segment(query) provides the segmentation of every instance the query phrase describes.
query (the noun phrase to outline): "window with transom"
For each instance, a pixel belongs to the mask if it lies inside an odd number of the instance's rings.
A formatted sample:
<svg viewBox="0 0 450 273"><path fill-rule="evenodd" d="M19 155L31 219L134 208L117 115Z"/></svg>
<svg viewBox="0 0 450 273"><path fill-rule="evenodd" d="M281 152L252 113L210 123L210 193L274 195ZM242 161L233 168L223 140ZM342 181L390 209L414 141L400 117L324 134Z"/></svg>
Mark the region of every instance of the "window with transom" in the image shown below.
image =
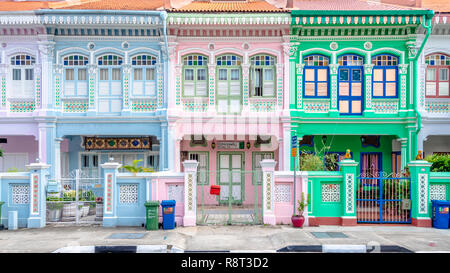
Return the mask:
<svg viewBox="0 0 450 273"><path fill-rule="evenodd" d="M207 97L208 66L207 68L208 58L202 55L194 54L183 57L183 97Z"/></svg>
<svg viewBox="0 0 450 273"><path fill-rule="evenodd" d="M304 89L303 94L305 98L329 98L329 58L325 56L319 55L311 55L303 58L304 66Z"/></svg>
<svg viewBox="0 0 450 273"><path fill-rule="evenodd" d="M64 74L65 79L64 86L64 95L69 97L72 96L88 96L88 91L87 93L88 87L87 73L88 57L81 55L70 55L63 58Z"/></svg>
<svg viewBox="0 0 450 273"><path fill-rule="evenodd" d="M356 55L344 55L338 57L338 106L340 114L347 115L358 115L362 114L363 108L363 65L364 61L363 57Z"/></svg>
<svg viewBox="0 0 450 273"><path fill-rule="evenodd" d="M121 112L122 106L122 70L121 65L123 64L123 60L121 56L111 54L107 54L101 56L97 58L97 62L99 69L99 78L98 107L98 111L101 113L116 113Z"/></svg>
<svg viewBox="0 0 450 273"><path fill-rule="evenodd" d="M449 98L450 96L449 85L450 57L446 55L442 54L433 54L425 57L425 62L427 66L426 73L426 92L425 94L427 98L442 98L440 97Z"/></svg>
<svg viewBox="0 0 450 273"><path fill-rule="evenodd" d="M251 90L250 95L254 97L271 97L275 96L275 66L276 58L272 56L268 55L257 55L250 58L250 65L251 63L250 72L250 88Z"/></svg>
<svg viewBox="0 0 450 273"><path fill-rule="evenodd" d="M385 54L383 55L377 55L372 58L373 69L372 90L373 94L371 95L375 98L398 98L398 91L397 93L398 86L398 58L395 56Z"/></svg>
<svg viewBox="0 0 450 273"><path fill-rule="evenodd" d="M149 55L139 55L132 57L131 62L133 69L132 71L133 75L133 96L156 96L156 71L155 73L156 57Z"/></svg>
<svg viewBox="0 0 450 273"><path fill-rule="evenodd" d="M242 93L241 89L242 83L242 71L241 67L242 59L240 56L232 55L224 55L217 57L216 62L217 67L216 78L217 83L216 87L217 91L216 95L217 99L217 111L220 113L229 113L233 114L240 113L242 108Z"/></svg>
<svg viewBox="0 0 450 273"><path fill-rule="evenodd" d="M10 88L8 88L9 92L9 97L28 98L34 97L34 73L35 57L25 54L19 54L11 57L10 75Z"/></svg>

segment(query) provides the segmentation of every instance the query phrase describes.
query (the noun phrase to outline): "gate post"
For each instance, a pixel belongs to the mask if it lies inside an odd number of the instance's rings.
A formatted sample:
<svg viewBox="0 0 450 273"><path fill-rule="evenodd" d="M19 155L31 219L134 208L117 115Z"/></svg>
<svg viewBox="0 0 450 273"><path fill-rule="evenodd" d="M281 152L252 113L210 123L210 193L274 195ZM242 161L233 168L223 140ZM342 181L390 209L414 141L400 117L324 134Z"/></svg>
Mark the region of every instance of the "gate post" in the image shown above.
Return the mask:
<svg viewBox="0 0 450 273"><path fill-rule="evenodd" d="M27 228L41 228L45 227L46 223L46 195L47 177L50 166L44 163L38 162L25 166L30 170L30 211L29 217L27 221Z"/></svg>
<svg viewBox="0 0 450 273"><path fill-rule="evenodd" d="M343 193L345 197L344 199L345 203L344 202L342 217L342 226L348 226L357 225L356 201L355 203L356 197L357 186L356 179L357 175L356 171L356 167L359 163L351 159L345 159L339 162L341 171L343 174L344 181L343 182Z"/></svg>
<svg viewBox="0 0 450 273"><path fill-rule="evenodd" d="M187 160L183 162L185 174L184 179L184 209L183 226L196 226L196 212L197 204L196 206L197 180L197 168L199 163L195 160Z"/></svg>
<svg viewBox="0 0 450 273"><path fill-rule="evenodd" d="M408 165L411 177L411 224L420 227L431 227L432 224L430 216L429 203L429 179L430 167L433 164L423 160L418 160L414 161L410 161Z"/></svg>
<svg viewBox="0 0 450 273"><path fill-rule="evenodd" d="M117 222L117 205L115 201L118 195L117 192L117 179L118 169L123 165L115 162L108 162L100 165L104 170L104 198L103 203L104 201L103 214L103 227L115 227Z"/></svg>
<svg viewBox="0 0 450 273"><path fill-rule="evenodd" d="M277 162L272 159L263 159L260 164L263 172L263 223L265 224L276 225L276 219L274 209L274 172L275 166Z"/></svg>

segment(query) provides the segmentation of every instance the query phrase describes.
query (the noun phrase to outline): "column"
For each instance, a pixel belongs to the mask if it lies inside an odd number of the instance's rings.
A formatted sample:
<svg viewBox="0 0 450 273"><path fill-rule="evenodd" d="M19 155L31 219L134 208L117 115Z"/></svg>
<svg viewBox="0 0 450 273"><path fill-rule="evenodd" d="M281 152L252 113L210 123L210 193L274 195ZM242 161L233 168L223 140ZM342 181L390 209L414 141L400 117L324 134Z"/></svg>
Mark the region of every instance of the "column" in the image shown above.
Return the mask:
<svg viewBox="0 0 450 273"><path fill-rule="evenodd" d="M36 73L35 80L35 93L36 91L35 100L35 105L36 109L42 108L44 110L53 108L53 90L52 86L53 80L53 60L54 54L55 42L48 40L54 37L50 35L39 35L39 40L38 44L40 56L41 73ZM42 93L43 90L46 93Z"/></svg>
<svg viewBox="0 0 450 273"><path fill-rule="evenodd" d="M290 147L291 137L291 127L289 121L288 122L283 124L283 148L282 146L283 154L283 164L280 163L282 170L286 171L290 171L291 154L290 150L291 146Z"/></svg>
<svg viewBox="0 0 450 273"><path fill-rule="evenodd" d="M104 198L103 227L115 227L117 223L117 205L114 201L118 200L118 194L117 181L118 169L123 165L115 162L108 162L100 165L104 171Z"/></svg>
<svg viewBox="0 0 450 273"><path fill-rule="evenodd" d="M344 194L344 201L345 201L342 214L342 226L351 226L357 224L356 209L356 193L357 187L356 178L357 174L356 171L356 167L358 163L351 159L345 159L338 163L344 178L343 184L343 188L341 192Z"/></svg>
<svg viewBox="0 0 450 273"><path fill-rule="evenodd" d="M174 109L176 105L179 105L181 92L181 77L180 73L181 69L181 65L177 65L176 51L178 43L174 42L169 38L168 55L169 62L168 63L168 74L174 77L176 81L170 80L168 82L168 87L167 92L170 92L168 96L169 100L168 105L168 109ZM175 92L175 94L171 92Z"/></svg>
<svg viewBox="0 0 450 273"><path fill-rule="evenodd" d="M39 124L38 127L38 159L42 162L47 162L47 127L49 127L45 124Z"/></svg>
<svg viewBox="0 0 450 273"><path fill-rule="evenodd" d="M0 112L5 111L6 111L6 85L7 67L8 67L6 61L6 54L5 50L1 50L0 53Z"/></svg>
<svg viewBox="0 0 450 273"><path fill-rule="evenodd" d="M97 77L98 67L96 63L96 60L94 56L94 51L90 51L90 64L88 65L89 77L89 93L88 108L87 115L90 116L96 115L96 101L95 92L97 84Z"/></svg>
<svg viewBox="0 0 450 273"><path fill-rule="evenodd" d="M373 116L374 112L372 106L372 77L373 65L371 64L365 64L364 67L364 71L365 83L364 87L365 91L365 103L363 115L365 117Z"/></svg>
<svg viewBox="0 0 450 273"><path fill-rule="evenodd" d="M60 149L62 141L65 139L61 138L55 138L54 145L54 154L53 159L54 157L53 168L54 171L53 178L57 180L55 181L60 181L61 177L61 149Z"/></svg>
<svg viewBox="0 0 450 273"><path fill-rule="evenodd" d="M283 56L282 54L283 62L282 64L283 68L283 72L282 81L284 85L283 90L283 99L284 109L289 109L289 99L290 83L288 79L289 73L290 73L289 69L290 65L289 55L290 53L290 36L283 36L283 41L284 41L282 45L283 49ZM277 61L281 64L281 59Z"/></svg>
<svg viewBox="0 0 450 273"><path fill-rule="evenodd" d="M404 170L406 166L406 162L408 161L407 156L407 138L401 138L397 139L401 144L401 170Z"/></svg>
<svg viewBox="0 0 450 273"><path fill-rule="evenodd" d="M415 160L417 161L412 161L408 164L411 180L411 221L413 225L420 227L432 227L432 222L431 215L432 211L430 206L429 197L429 181L430 167L433 164L423 160Z"/></svg>
<svg viewBox="0 0 450 273"><path fill-rule="evenodd" d="M45 227L46 223L46 191L48 170L50 166L44 163L38 162L36 163L32 163L26 166L30 173L30 212L29 217L27 223L27 228L41 228Z"/></svg>
<svg viewBox="0 0 450 273"><path fill-rule="evenodd" d="M337 96L338 98L338 90L337 86L338 84L338 78L337 80L338 74L338 69L339 65L337 64L331 64L329 65L330 71L330 84L331 84L330 88L331 92L330 97L331 98L329 115L335 117L339 116L338 107L337 102L338 104Z"/></svg>
<svg viewBox="0 0 450 273"><path fill-rule="evenodd" d="M216 112L215 103L215 80L216 68L216 64L208 64L209 82L209 101L208 112L210 112L210 114L214 114Z"/></svg>
<svg viewBox="0 0 450 273"><path fill-rule="evenodd" d="M260 162L263 174L263 223L265 224L276 225L276 220L274 208L274 183L275 185L274 176L274 172L275 166L277 162L272 159L266 159Z"/></svg>
<svg viewBox="0 0 450 273"><path fill-rule="evenodd" d="M296 93L297 98L293 97L293 101L297 101L297 103L295 107L294 105L294 109L296 108L299 110L303 111L303 98L302 100L303 92L303 72L304 64L296 64L296 69L297 73L296 78L296 88L297 92L293 91L293 93L294 97ZM293 90L295 90L294 85L292 87Z"/></svg>
<svg viewBox="0 0 450 273"><path fill-rule="evenodd" d="M399 73L400 79L398 89L400 93L399 92L400 101L399 106L400 114L402 115L406 115L407 103L407 89L411 90L411 94L413 94L413 85L409 88L407 88L407 82L408 64L400 64L399 67ZM410 96L414 97L414 94ZM418 83L414 83L412 84L416 84Z"/></svg>
<svg viewBox="0 0 450 273"><path fill-rule="evenodd" d="M131 111L130 106L130 88L131 70L131 66L128 62L128 55L126 51L125 56L125 63L126 64L122 65L123 80L122 85L123 83L123 100L122 111L122 115L130 115Z"/></svg>
<svg viewBox="0 0 450 273"><path fill-rule="evenodd" d="M168 127L167 123L161 123L161 130L160 149L160 169L165 171L168 170L168 163L166 158L169 150L168 146L172 145L173 144L168 145Z"/></svg>
<svg viewBox="0 0 450 273"><path fill-rule="evenodd" d="M175 167L176 163L175 164L176 156L176 155L174 151L175 149L174 145L175 143L175 121L169 121L168 130L168 144L169 142L168 149L167 157L168 159L168 169L172 171L175 171Z"/></svg>
<svg viewBox="0 0 450 273"><path fill-rule="evenodd" d="M242 113L248 113L249 111L249 97L250 89L249 91L250 86L250 82L249 75L250 65L248 62L248 58L244 58L246 63L241 64L242 70L242 75L243 79L242 80L243 86L243 90L242 95L243 93L242 101L243 109Z"/></svg>
<svg viewBox="0 0 450 273"><path fill-rule="evenodd" d="M185 194L184 203L184 209L183 226L196 226L196 208L197 176L197 172L198 162L194 160L187 160L183 162L185 175L184 178L184 196Z"/></svg>

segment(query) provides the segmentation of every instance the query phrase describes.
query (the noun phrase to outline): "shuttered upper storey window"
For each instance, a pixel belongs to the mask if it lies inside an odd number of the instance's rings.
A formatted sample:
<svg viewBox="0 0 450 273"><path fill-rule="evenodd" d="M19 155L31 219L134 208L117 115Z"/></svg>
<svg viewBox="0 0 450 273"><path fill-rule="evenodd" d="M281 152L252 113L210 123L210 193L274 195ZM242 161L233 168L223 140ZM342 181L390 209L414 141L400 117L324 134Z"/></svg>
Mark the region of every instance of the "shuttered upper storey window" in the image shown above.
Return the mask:
<svg viewBox="0 0 450 273"><path fill-rule="evenodd" d="M450 86L449 85L450 57L443 54L434 54L426 56L425 61L427 66L426 73L426 98L450 98L449 90Z"/></svg>
<svg viewBox="0 0 450 273"><path fill-rule="evenodd" d="M25 98L29 98L34 97L34 72L35 58L29 55L23 54L19 54L11 57L11 79L9 91L9 97Z"/></svg>
<svg viewBox="0 0 450 273"><path fill-rule="evenodd" d="M64 96L88 96L87 89L88 89L87 72L88 58L84 56L80 55L72 55L64 57L63 61L65 77L64 88Z"/></svg>
<svg viewBox="0 0 450 273"><path fill-rule="evenodd" d="M398 93L397 91L398 87L398 58L394 56L390 55L377 55L372 58L373 70L373 98L398 98Z"/></svg>
<svg viewBox="0 0 450 273"><path fill-rule="evenodd" d="M251 97L275 97L275 59L273 56L265 55L257 55L250 58L251 67L250 69L250 73Z"/></svg>
<svg viewBox="0 0 450 273"><path fill-rule="evenodd" d="M207 78L208 80L207 70L208 58L204 56L200 55L188 55L183 58L183 95L187 97L193 97L191 96L202 97L207 97Z"/></svg>
<svg viewBox="0 0 450 273"><path fill-rule="evenodd" d="M319 55L311 55L304 58L304 93L304 97L329 98L329 58L325 56Z"/></svg>

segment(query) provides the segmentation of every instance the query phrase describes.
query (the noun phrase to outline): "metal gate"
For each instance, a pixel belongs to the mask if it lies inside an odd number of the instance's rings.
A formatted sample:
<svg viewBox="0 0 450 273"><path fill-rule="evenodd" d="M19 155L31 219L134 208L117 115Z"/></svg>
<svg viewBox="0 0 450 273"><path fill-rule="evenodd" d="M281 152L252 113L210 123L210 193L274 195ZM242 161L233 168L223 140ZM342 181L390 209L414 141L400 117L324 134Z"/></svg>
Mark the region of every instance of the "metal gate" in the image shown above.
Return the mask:
<svg viewBox="0 0 450 273"><path fill-rule="evenodd" d="M378 172L373 174L362 174L358 177L357 198L357 223L411 223L411 193L410 178L406 177L402 174L393 174L387 175L382 172Z"/></svg>
<svg viewBox="0 0 450 273"><path fill-rule="evenodd" d="M197 224L200 225L254 225L263 223L262 210L262 177L257 171L227 170L221 170L219 171L199 171L197 183ZM220 185L220 195L211 194L211 185ZM206 177L210 179L202 179Z"/></svg>
<svg viewBox="0 0 450 273"><path fill-rule="evenodd" d="M91 172L77 169L71 172L68 176L57 180L59 191L54 193L47 193L47 223L90 224L101 224L103 217L103 201L104 189L103 180L99 177L92 175Z"/></svg>

